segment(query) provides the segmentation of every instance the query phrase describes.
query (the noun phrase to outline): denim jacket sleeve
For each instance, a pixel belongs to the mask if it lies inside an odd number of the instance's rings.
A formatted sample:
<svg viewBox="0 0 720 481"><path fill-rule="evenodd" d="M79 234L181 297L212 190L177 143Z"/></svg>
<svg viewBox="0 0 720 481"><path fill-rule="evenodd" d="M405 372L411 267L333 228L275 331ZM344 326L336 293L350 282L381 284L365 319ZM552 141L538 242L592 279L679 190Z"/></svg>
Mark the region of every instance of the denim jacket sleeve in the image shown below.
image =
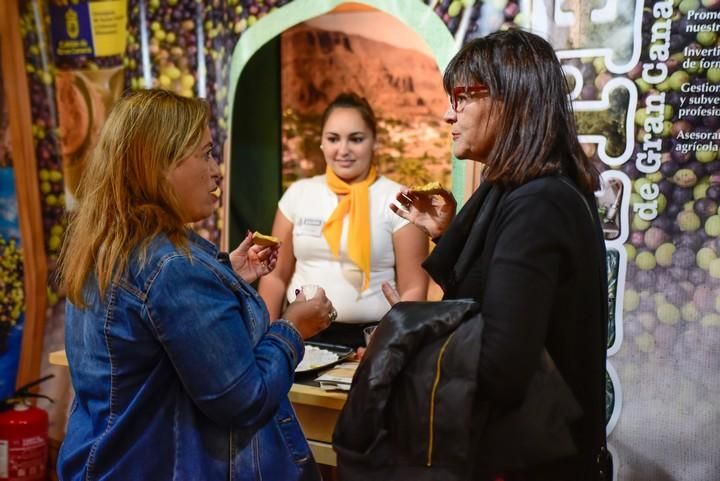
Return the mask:
<svg viewBox="0 0 720 481"><path fill-rule="evenodd" d="M255 346L247 326L253 326L257 320L244 318L248 316L265 317L264 305L243 301L242 296L249 295L240 289L236 292L220 274L221 265L212 266L200 260L177 255L166 259L151 282L147 292L145 314L189 395L202 412L219 424L231 424L240 429L256 430L267 422L276 411L281 400L286 398L293 381L294 369L302 357L304 348L302 339L294 329L284 323L273 323Z"/></svg>

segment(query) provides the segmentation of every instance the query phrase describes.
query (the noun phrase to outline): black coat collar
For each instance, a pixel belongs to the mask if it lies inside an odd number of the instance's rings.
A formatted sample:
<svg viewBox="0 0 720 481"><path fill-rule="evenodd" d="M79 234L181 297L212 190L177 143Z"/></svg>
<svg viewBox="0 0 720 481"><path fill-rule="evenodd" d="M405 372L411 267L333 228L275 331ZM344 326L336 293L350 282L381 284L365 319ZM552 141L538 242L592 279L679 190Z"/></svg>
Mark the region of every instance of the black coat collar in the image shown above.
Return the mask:
<svg viewBox="0 0 720 481"><path fill-rule="evenodd" d="M506 193L499 187L488 182L483 182L473 194L452 222L431 254L422 265L430 275L443 289L445 293L445 298L452 298L456 286L465 276L484 248L489 228L497 207Z"/></svg>

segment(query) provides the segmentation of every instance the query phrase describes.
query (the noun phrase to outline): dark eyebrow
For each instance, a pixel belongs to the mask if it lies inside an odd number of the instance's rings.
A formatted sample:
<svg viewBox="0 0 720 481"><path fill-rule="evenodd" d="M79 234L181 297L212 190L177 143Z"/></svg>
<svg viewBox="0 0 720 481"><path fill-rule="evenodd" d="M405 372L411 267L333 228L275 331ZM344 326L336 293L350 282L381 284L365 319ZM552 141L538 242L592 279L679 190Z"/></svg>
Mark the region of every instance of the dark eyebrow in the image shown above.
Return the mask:
<svg viewBox="0 0 720 481"><path fill-rule="evenodd" d="M355 131L357 132L352 132L348 134L348 137L352 136L361 135L366 135L366 132L360 131ZM329 131L328 131L324 134L327 135L331 135L340 136L341 134L335 132Z"/></svg>

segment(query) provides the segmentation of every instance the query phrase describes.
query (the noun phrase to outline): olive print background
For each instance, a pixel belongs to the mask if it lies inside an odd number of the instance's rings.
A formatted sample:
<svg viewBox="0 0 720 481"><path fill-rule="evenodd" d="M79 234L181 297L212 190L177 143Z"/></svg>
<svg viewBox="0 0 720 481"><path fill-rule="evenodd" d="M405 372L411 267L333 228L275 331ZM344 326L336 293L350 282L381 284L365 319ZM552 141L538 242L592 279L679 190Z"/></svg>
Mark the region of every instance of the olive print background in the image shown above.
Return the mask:
<svg viewBox="0 0 720 481"><path fill-rule="evenodd" d="M14 393L18 367L25 307L23 283L23 260L21 247L15 182L6 95L2 79L0 77L0 399L5 399Z"/></svg>
<svg viewBox="0 0 720 481"><path fill-rule="evenodd" d="M616 459L616 479L623 481L715 481L720 478L720 375L720 215L720 163L717 138L720 119L713 106L720 77L717 29L719 0L525 0L407 0L407 4L420 4L440 18L458 43L517 24L543 34L553 43L569 78L581 141L607 181L598 196L608 250L610 308L608 358L608 425L610 445ZM31 94L33 126L49 266L52 271L65 227L66 188L71 182L69 153L93 136L93 126L103 123L100 107L110 105L120 91L153 85L208 99L213 107L212 133L219 150L227 135L229 65L232 51L239 38L261 18L291 2L280 0L128 0L128 44L124 55L104 58L82 57L56 62L49 47L48 1L18 0L22 15L27 77ZM51 435L59 440L71 388L62 369L57 380L43 389L60 401L51 408ZM62 296L51 285L45 346L47 352L62 348ZM223 212L218 211L213 218L196 226L209 239L218 241ZM63 116L79 119L86 139L68 137L63 130ZM87 1L51 0L58 3L83 3ZM69 99L61 108L57 100Z"/></svg>

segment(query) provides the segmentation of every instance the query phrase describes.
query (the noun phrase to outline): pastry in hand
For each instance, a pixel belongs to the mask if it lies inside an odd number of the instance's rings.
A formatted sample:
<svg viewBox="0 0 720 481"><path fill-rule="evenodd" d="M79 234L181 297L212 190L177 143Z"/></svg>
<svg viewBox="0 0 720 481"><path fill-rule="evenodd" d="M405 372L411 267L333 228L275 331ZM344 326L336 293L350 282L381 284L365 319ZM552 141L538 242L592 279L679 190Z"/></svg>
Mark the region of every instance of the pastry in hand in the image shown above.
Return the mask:
<svg viewBox="0 0 720 481"><path fill-rule="evenodd" d="M271 247L276 245L279 243L279 239L276 237L262 234L257 231L255 231L252 236L253 243L265 247Z"/></svg>
<svg viewBox="0 0 720 481"><path fill-rule="evenodd" d="M415 186L410 189L413 193L421 194L426 195L433 195L438 194L445 190L440 182L435 181L419 186Z"/></svg>

